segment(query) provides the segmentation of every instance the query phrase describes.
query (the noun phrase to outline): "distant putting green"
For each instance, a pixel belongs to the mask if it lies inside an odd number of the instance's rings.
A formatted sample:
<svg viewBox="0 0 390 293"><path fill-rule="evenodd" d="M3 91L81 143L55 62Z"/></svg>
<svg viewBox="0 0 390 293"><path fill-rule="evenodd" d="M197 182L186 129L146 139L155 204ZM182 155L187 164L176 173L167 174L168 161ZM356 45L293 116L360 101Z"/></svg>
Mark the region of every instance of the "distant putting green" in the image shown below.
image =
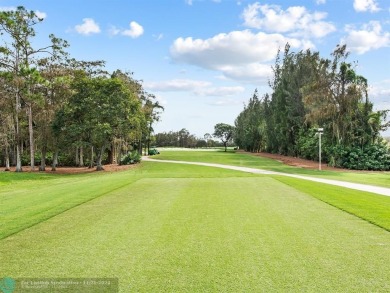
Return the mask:
<svg viewBox="0 0 390 293"><path fill-rule="evenodd" d="M1 214L0 277L48 278L105 277L119 278L120 292L257 292L290 291L329 292L385 292L390 290L390 232L316 198L309 193L310 186L298 186L299 180L284 183L277 177L246 174L241 172L200 166L145 162L136 170L107 174L94 174L33 178L39 174L30 174L25 178L17 179L18 174L6 175L14 177L0 186Z"/></svg>

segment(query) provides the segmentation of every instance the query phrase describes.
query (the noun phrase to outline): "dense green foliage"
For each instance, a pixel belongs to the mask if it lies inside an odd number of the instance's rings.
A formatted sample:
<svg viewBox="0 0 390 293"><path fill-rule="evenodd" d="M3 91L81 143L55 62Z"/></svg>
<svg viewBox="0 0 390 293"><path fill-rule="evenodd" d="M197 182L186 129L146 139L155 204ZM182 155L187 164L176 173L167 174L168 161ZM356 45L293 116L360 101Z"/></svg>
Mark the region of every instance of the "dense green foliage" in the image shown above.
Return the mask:
<svg viewBox="0 0 390 293"><path fill-rule="evenodd" d="M126 165L138 163L141 161L141 155L136 151L131 151L129 152L121 158L120 163L122 165Z"/></svg>
<svg viewBox="0 0 390 293"><path fill-rule="evenodd" d="M118 70L110 74L104 70L105 61L79 61L71 58L65 49L69 46L67 42L52 35L49 36L50 44L44 48L34 48L35 25L42 21L33 11L27 11L23 6L13 10L0 12L0 33L5 37L0 46L0 165L9 170L11 166L16 166L16 171L22 171L22 163L29 163L32 171L35 167L36 162L40 162L40 170L44 171L47 163L51 163L53 171L58 164L82 166L88 164L102 170L102 161L112 163L119 162L121 156L130 150L142 151L142 145L149 146L153 130L152 124L159 119L159 113L163 108L156 100L154 95L145 92L141 82L133 79L132 74Z"/></svg>
<svg viewBox="0 0 390 293"><path fill-rule="evenodd" d="M221 140L225 148L225 153L227 150L227 145L233 140L234 130L234 126L232 126L228 124L223 123L219 123L214 126L214 131L213 135Z"/></svg>
<svg viewBox="0 0 390 293"><path fill-rule="evenodd" d="M184 128L179 131L174 131L164 132L158 133L152 137L154 139L153 142L157 147L170 147L193 148L200 148L220 146L219 142L214 140L212 136L208 133L205 134L203 138L199 138L195 135L190 133L191 132Z"/></svg>
<svg viewBox="0 0 390 293"><path fill-rule="evenodd" d="M380 135L380 131L385 129L390 125L383 122L386 117L387 111L373 111L373 103L369 100L367 91L368 85L365 78L356 74L352 64L347 62L348 53L345 46L338 46L332 55L332 60L321 58L318 52L313 53L309 50L296 53L290 51L287 44L283 56L278 55L274 69L274 76L270 83L273 93L260 99L256 91L243 110L236 119L235 123L236 129L235 141L243 149L254 152L263 151L312 159L318 159L318 138L316 133L318 128L324 128L322 144L323 148L323 157L331 164L335 166L354 169L381 170L390 170L389 150Z"/></svg>
<svg viewBox="0 0 390 293"><path fill-rule="evenodd" d="M198 140L195 135L191 134L187 129L183 128L182 130L176 131L165 132L157 133L154 137L154 142L157 147L179 147L192 148L197 147L197 142Z"/></svg>
<svg viewBox="0 0 390 293"><path fill-rule="evenodd" d="M372 144L366 146L362 148L355 146L349 147L337 146L329 150L329 164L334 166L346 168L350 169L363 170L390 170L390 154L387 145L383 144Z"/></svg>
<svg viewBox="0 0 390 293"><path fill-rule="evenodd" d="M150 149L148 153L149 156L152 156L160 154L160 152L156 149Z"/></svg>

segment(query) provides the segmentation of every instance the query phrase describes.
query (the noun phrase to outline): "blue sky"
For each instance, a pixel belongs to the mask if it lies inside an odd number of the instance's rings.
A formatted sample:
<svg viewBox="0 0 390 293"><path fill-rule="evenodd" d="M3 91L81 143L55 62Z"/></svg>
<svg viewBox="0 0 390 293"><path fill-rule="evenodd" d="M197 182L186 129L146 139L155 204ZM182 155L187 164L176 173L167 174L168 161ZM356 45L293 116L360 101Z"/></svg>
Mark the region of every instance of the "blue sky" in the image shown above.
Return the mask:
<svg viewBox="0 0 390 293"><path fill-rule="evenodd" d="M346 43L351 53L349 61L358 61L356 71L368 79L370 86L370 97L377 109L390 108L390 0L304 0L298 1L194 0L77 0L46 0L0 1L0 9L5 10L21 5L40 14L45 20L35 28L38 32L35 42L36 47L47 45L50 32L70 43L69 53L75 58L82 60L105 60L109 72L118 69L134 72L134 77L143 81L144 87L151 93L155 94L166 109L155 128L156 132L186 129L200 137L208 132L212 133L215 124L221 122L233 124L235 119L257 87L260 95L271 91L267 84L277 50L289 42L294 51L309 48L320 51L322 56L328 57L338 43Z"/></svg>

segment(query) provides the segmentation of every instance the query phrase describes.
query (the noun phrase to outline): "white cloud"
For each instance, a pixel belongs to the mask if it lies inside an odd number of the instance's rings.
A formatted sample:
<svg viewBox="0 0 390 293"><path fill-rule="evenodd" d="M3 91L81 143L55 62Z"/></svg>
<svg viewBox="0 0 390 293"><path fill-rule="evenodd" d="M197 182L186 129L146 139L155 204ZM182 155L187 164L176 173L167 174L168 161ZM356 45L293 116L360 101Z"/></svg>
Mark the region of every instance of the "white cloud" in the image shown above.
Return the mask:
<svg viewBox="0 0 390 293"><path fill-rule="evenodd" d="M241 86L230 86L214 87L211 82L199 80L181 79L175 79L171 80L154 82L145 82L144 85L145 89L150 90L161 92L184 91L191 92L196 95L203 96L229 96L244 92L245 88Z"/></svg>
<svg viewBox="0 0 390 293"><path fill-rule="evenodd" d="M376 21L372 21L367 24L363 25L361 29L359 30L354 29L352 26L346 26L347 36L341 40L342 43L347 44L347 46L352 52L356 52L358 54L363 54L369 51L381 48L390 46L390 32L383 32L380 23Z"/></svg>
<svg viewBox="0 0 390 293"><path fill-rule="evenodd" d="M276 55L278 48L283 47L288 41L293 48L298 48L302 46L303 42L297 39L287 38L279 34L268 34L261 32L255 34L248 30L242 31L234 31L227 34L223 33L208 39L193 39L192 37L184 38L179 38L175 40L170 50L173 60L180 62L192 64L211 69L217 69L227 64L245 64L255 62L265 62L273 60Z"/></svg>
<svg viewBox="0 0 390 293"><path fill-rule="evenodd" d="M389 101L390 95L390 80L382 80L384 81L377 82L369 86L369 93L370 97L374 97L376 99L383 99Z"/></svg>
<svg viewBox="0 0 390 293"><path fill-rule="evenodd" d="M100 33L100 28L98 24L91 18L85 18L84 17L83 22L81 25L77 25L75 26L75 30L80 34L87 35Z"/></svg>
<svg viewBox="0 0 390 293"><path fill-rule="evenodd" d="M191 0L185 0L185 3L189 5L192 5L193 3L193 1Z"/></svg>
<svg viewBox="0 0 390 293"><path fill-rule="evenodd" d="M261 82L262 83L268 80L272 75L272 70L271 65L267 64L255 63L250 63L250 64L238 66L226 66L220 69L226 77L235 80L252 83L257 83Z"/></svg>
<svg viewBox="0 0 390 293"><path fill-rule="evenodd" d="M144 30L142 26L136 22L134 21L133 21L129 23L130 29L124 30L125 29L120 29L115 26L111 26L111 27L109 30L109 34L112 35L121 35L128 36L132 38L137 38L143 34L144 32ZM153 36L158 40L162 39L163 35L161 34L157 36Z"/></svg>
<svg viewBox="0 0 390 293"><path fill-rule="evenodd" d="M242 14L242 18L244 19L244 25L251 28L262 29L268 32L279 33L287 33L291 36L302 36L308 38L312 37L321 38L336 30L336 27L330 22L323 21L327 18L327 13L323 12L318 12L310 13L304 6L293 6L286 9L288 10L282 10L280 6L276 5L261 5L257 2L247 6Z"/></svg>
<svg viewBox="0 0 390 293"><path fill-rule="evenodd" d="M374 106L374 111L383 110L389 110L390 108L390 80L388 79L371 84L368 91L369 92L370 100L373 102ZM390 137L390 129L386 131L381 134ZM390 119L389 114L386 120L386 121L390 121Z"/></svg>
<svg viewBox="0 0 390 293"><path fill-rule="evenodd" d="M144 85L145 89L157 91L194 91L199 88L207 87L211 86L211 83L206 81L202 81L185 79L172 79L174 80L155 82L145 82Z"/></svg>
<svg viewBox="0 0 390 293"><path fill-rule="evenodd" d="M230 96L235 95L241 93L245 91L245 88L240 86L230 86L226 87L218 87L202 88L198 88L194 89L194 93L197 95L206 96Z"/></svg>
<svg viewBox="0 0 390 293"><path fill-rule="evenodd" d="M131 21L133 22L130 22L130 29L122 31L121 34L127 36L131 37L132 38L137 38L143 34L144 32L144 30L142 26L136 22L135 21Z"/></svg>
<svg viewBox="0 0 390 293"><path fill-rule="evenodd" d="M302 49L314 46L310 41L287 38L280 34L267 34L262 32L254 33L248 30L243 31L234 31L227 34L220 34L208 39L179 38L175 40L171 47L170 51L172 59L179 63L185 63L195 65L204 68L219 71L223 73L225 77L242 81L263 81L268 78L270 71L270 67L267 63L274 60L279 48L283 48L287 42L290 44L291 48Z"/></svg>
<svg viewBox="0 0 390 293"><path fill-rule="evenodd" d="M41 19L45 19L47 16L48 15L44 12L42 12L38 10L36 10L35 13L37 17Z"/></svg>
<svg viewBox="0 0 390 293"><path fill-rule="evenodd" d="M228 106L243 105L243 101L235 99L229 98L224 98L226 99L222 99L209 103L209 104L213 106Z"/></svg>
<svg viewBox="0 0 390 293"><path fill-rule="evenodd" d="M326 4L326 0L316 0L316 3L317 5Z"/></svg>
<svg viewBox="0 0 390 293"><path fill-rule="evenodd" d="M377 12L381 9L378 7L378 3L377 5L376 0L354 0L353 6L356 12L364 12L368 11L373 12Z"/></svg>

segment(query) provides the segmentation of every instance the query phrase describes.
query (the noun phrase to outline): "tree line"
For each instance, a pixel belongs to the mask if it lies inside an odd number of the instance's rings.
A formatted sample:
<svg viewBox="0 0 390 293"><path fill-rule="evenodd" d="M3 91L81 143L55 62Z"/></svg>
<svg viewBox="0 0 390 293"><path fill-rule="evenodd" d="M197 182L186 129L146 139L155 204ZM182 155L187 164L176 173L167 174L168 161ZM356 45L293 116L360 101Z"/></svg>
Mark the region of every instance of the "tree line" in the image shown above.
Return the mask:
<svg viewBox="0 0 390 293"><path fill-rule="evenodd" d="M234 126L229 125L224 123L217 123L214 127L214 133L212 134L208 133L204 134L203 138L199 138L192 134L186 129L184 128L179 131L174 131L158 133L152 138L154 144L158 147L171 147L192 148L223 147L225 148L225 153L227 150L227 146L230 146L233 141L234 130ZM214 139L221 139L219 141Z"/></svg>
<svg viewBox="0 0 390 293"><path fill-rule="evenodd" d="M348 54L346 46L337 46L329 59L321 57L319 53L309 50L297 52L291 52L288 43L283 53L279 51L273 69L273 77L269 82L272 92L261 97L255 92L235 121L235 141L239 147L252 152L264 151L314 160L318 160L318 128L323 128L322 142L323 158L332 166L354 169L377 170L390 170L390 156L387 144L379 133L388 128L389 122L385 123L388 110L374 111L373 104L368 97L368 80L355 72L355 63L348 62Z"/></svg>
<svg viewBox="0 0 390 293"><path fill-rule="evenodd" d="M120 161L121 156L132 150L142 151L143 146L149 146L153 129L153 123L159 119L159 115L163 109L154 96L144 90L141 82L134 79L132 73L117 71L110 73L105 70L105 62L101 60L93 61L82 61L72 58L66 50L70 45L65 41L50 34L47 47L35 48L33 43L36 32L34 27L42 21L33 11L28 11L23 7L18 7L15 11L0 11L0 32L3 38L0 48L0 161L9 171L11 165L15 166L17 171L22 171L22 165L29 164L32 171L39 161L39 170L44 171L49 161L55 171L57 164L82 166L89 165L96 165L98 170L102 169L102 162L114 163Z"/></svg>
<svg viewBox="0 0 390 293"><path fill-rule="evenodd" d="M206 133L203 137L198 137L194 134L191 134L190 131L185 128L180 129L182 130L177 131L173 131L157 133L152 137L152 141L155 146L160 147L169 147L192 148L200 148L215 147L220 146L220 143L214 139L210 133Z"/></svg>

